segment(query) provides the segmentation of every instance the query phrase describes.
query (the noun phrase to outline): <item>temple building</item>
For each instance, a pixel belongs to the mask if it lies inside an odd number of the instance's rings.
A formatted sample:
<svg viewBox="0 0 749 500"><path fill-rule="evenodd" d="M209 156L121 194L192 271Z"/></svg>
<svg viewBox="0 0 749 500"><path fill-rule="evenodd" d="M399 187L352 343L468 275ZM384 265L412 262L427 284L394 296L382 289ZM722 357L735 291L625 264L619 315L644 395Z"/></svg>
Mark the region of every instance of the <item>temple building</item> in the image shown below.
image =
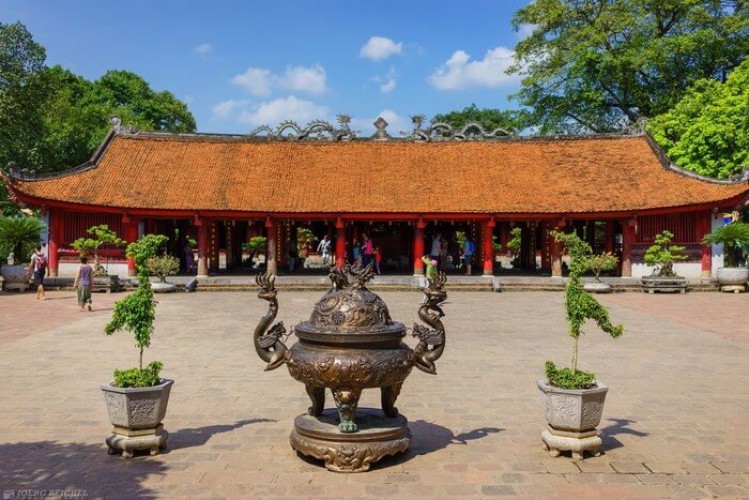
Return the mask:
<svg viewBox="0 0 749 500"><path fill-rule="evenodd" d="M77 255L69 245L93 225L106 224L128 242L148 232L169 235L170 252L180 257L187 238L195 238L198 248L197 275L240 270L248 254L242 247L254 236L267 236L267 269L284 272L300 227L320 238L329 234L337 263L351 258L352 244L366 232L381 249L386 272L418 274L423 272L421 256L430 252L432 239L440 233L448 243L449 253L457 258L455 235L461 232L475 242L474 270L487 276L504 272L511 230L520 227L521 247L513 256L514 270L561 277L563 250L548 236L553 229L575 230L599 252L612 251L621 257L617 275L636 277L651 273L641 257L656 233L671 230L676 243L686 246L689 259L676 265L676 272L687 277L709 276L723 263L719 248L701 245L702 237L722 222L723 213L735 210L749 200L749 176L727 182L699 176L673 166L646 132L600 136L513 137L471 125L458 132L443 124L422 129L420 117L415 117L413 132L392 138L383 119L378 119L373 137L357 138L343 118L337 127L317 121L302 129L289 121L274 129L265 126L247 135L145 133L115 125L88 163L62 172L40 175L14 167L2 179L16 204L41 210L48 220L50 274L72 272ZM124 270L126 262L122 248L108 251Z"/></svg>

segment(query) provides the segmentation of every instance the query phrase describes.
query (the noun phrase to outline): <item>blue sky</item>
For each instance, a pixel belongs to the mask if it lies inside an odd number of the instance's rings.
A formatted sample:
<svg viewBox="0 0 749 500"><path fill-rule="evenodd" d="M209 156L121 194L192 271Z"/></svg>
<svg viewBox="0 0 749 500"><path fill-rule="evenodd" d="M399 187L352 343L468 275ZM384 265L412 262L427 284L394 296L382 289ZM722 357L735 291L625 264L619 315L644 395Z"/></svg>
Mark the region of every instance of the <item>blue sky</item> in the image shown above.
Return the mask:
<svg viewBox="0 0 749 500"><path fill-rule="evenodd" d="M109 69L130 70L143 76L155 90L168 90L187 103L202 132L246 133L258 125L293 119L303 123L315 118L334 120L338 112L353 115L353 128L371 134L371 123L380 114L391 123L391 134L410 129L409 115L426 113L427 117L471 105L504 109L518 107L506 97L518 90L518 77L504 75L502 70L511 63L513 47L526 31L513 32L510 21L514 12L529 0L421 1L361 1L355 0L283 1L104 1L0 0L0 23L22 22L46 49L48 65L59 64L89 79L96 79Z"/></svg>

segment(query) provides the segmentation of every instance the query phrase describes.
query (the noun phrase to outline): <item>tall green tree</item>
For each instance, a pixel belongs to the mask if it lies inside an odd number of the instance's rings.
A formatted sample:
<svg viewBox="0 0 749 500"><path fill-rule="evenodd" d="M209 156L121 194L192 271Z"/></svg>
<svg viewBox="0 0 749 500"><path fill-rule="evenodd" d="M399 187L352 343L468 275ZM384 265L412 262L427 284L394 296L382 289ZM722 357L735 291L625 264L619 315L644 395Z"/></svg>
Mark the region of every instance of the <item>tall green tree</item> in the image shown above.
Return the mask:
<svg viewBox="0 0 749 500"><path fill-rule="evenodd" d="M11 160L22 167L44 172L60 170L86 162L109 130L111 117L119 116L123 123L148 131L193 132L196 128L195 120L185 104L168 91L154 91L143 78L133 72L110 70L93 83L59 66L49 68L44 65L46 56L44 48L33 40L33 36L22 23L0 24L0 168L5 168ZM3 189L0 185L0 212L14 212Z"/></svg>
<svg viewBox="0 0 749 500"><path fill-rule="evenodd" d="M474 103L460 111L452 111L447 113L435 115L431 121L432 124L439 123L446 123L457 129L461 129L466 125L470 123L478 123L487 132L491 132L499 128L505 129L509 132L518 133L529 124L529 117L527 111L509 110L502 110L490 108L479 109Z"/></svg>
<svg viewBox="0 0 749 500"><path fill-rule="evenodd" d="M648 129L667 154L677 165L699 174L720 178L741 174L749 165L749 58L733 71L724 83L711 79L698 80L672 110L653 119L648 125Z"/></svg>
<svg viewBox="0 0 749 500"><path fill-rule="evenodd" d="M527 24L535 26L531 35L516 45L516 62L509 72L523 75L521 89L515 97L524 105L532 108L541 133L603 132L620 130L642 117L652 117L670 110L696 80L712 77L723 82L733 68L743 61L749 51L749 4L740 0L537 0L517 11L513 19L514 28Z"/></svg>

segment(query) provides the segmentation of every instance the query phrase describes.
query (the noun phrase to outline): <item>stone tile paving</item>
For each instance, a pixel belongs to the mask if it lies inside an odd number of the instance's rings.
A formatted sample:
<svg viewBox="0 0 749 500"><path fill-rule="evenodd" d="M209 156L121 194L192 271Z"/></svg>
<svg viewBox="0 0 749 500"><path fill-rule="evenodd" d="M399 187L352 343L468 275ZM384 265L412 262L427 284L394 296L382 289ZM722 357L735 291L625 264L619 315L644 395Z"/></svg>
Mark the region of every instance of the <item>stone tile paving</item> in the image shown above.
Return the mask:
<svg viewBox="0 0 749 500"><path fill-rule="evenodd" d="M41 490L86 493L88 498L355 498L398 497L451 498L513 496L528 498L579 497L637 498L749 497L749 443L745 431L749 422L749 328L746 317L749 295L691 294L676 296L628 293L601 298L629 331L615 342L591 327L582 342L581 363L611 387L601 427L605 454L576 464L567 457L552 459L542 451L540 437L544 422L535 382L546 359L564 363L571 356L560 293L452 293L446 309L447 349L434 377L415 371L404 386L397 406L409 419L414 441L407 454L384 461L365 474L337 474L296 456L287 441L293 418L309 406L302 385L291 379L284 368L265 373L251 346L251 331L267 306L250 292L159 295L157 331L145 360L159 359L166 365L164 375L176 379L165 424L171 434L169 447L160 457L137 457L127 461L106 455L107 415L98 386L110 378L113 367L130 367L138 361L133 339L127 333L108 338L101 332L117 296L96 295L98 312L77 313L74 293L52 292L48 301L39 305L31 294L0 295L0 490L31 495ZM307 317L320 293L280 292L280 318L289 325ZM394 318L411 325L422 295L412 292L382 292ZM378 406L378 392L365 392L362 406Z"/></svg>

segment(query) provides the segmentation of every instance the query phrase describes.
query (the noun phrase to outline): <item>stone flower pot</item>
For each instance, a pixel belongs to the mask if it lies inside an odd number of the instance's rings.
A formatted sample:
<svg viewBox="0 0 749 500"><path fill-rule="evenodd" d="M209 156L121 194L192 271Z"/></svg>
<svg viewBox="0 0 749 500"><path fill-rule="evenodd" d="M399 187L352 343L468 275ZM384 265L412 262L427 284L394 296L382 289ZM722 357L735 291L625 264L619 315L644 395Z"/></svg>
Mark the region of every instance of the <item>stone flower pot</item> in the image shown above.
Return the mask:
<svg viewBox="0 0 749 500"><path fill-rule="evenodd" d="M2 265L0 268L0 275L2 276L4 283L4 289L9 290L14 289L22 291L26 290L29 286L30 276L28 273L28 267L21 265Z"/></svg>
<svg viewBox="0 0 749 500"><path fill-rule="evenodd" d="M721 287L745 287L745 286L749 280L749 268L745 267L723 267L718 269L717 276L718 281Z"/></svg>
<svg viewBox="0 0 749 500"><path fill-rule="evenodd" d="M572 458L576 460L583 459L583 451L588 451L597 456L602 442L601 438L597 434L596 428L601 419L608 387L600 383L595 388L574 390L560 388L549 385L546 380L538 380L537 385L541 392L548 428L542 432L542 438L546 449L553 456L558 456L563 450L572 451Z"/></svg>
<svg viewBox="0 0 749 500"><path fill-rule="evenodd" d="M161 282L151 283L151 287L154 293L166 293L175 291L178 285L171 283Z"/></svg>
<svg viewBox="0 0 749 500"><path fill-rule="evenodd" d="M125 388L115 387L112 382L101 386L105 399L110 421L113 426L113 431L106 439L110 455L122 451L123 457L128 458L132 457L135 450L150 450L151 455L156 455L166 444L168 434L161 423L165 416L171 388L175 381L167 379L162 379L158 386L133 388Z"/></svg>
<svg viewBox="0 0 749 500"><path fill-rule="evenodd" d="M586 283L582 286L586 292L593 293L608 293L612 292L612 288L609 284L601 282L589 282L591 283Z"/></svg>

